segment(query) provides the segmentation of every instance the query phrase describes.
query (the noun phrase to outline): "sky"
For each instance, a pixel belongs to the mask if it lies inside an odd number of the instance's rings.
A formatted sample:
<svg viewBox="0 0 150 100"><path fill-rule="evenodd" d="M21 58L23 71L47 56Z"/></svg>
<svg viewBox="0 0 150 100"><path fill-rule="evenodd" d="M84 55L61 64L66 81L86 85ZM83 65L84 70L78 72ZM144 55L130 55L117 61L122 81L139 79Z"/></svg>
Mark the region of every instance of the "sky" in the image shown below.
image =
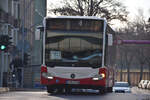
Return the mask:
<svg viewBox="0 0 150 100"><path fill-rule="evenodd" d="M138 9L143 9L143 13L145 17L146 20L147 18L147 21L150 16L150 0L117 0L115 1L119 1L123 3L126 7L129 12L128 18L131 20L133 20L135 17L136 16L138 15ZM47 0L48 5L47 3L49 9L50 5L50 3L53 3L53 7L56 3L57 5L55 6L58 6L59 4L62 5L60 4L62 3L58 3L63 0ZM113 26L115 27L119 27L120 26L118 23L118 26Z"/></svg>
<svg viewBox="0 0 150 100"><path fill-rule="evenodd" d="M150 17L150 0L118 0L121 2L127 7L127 9L130 13L130 17L133 17L137 15L138 13L138 9L143 9L144 15L146 17Z"/></svg>

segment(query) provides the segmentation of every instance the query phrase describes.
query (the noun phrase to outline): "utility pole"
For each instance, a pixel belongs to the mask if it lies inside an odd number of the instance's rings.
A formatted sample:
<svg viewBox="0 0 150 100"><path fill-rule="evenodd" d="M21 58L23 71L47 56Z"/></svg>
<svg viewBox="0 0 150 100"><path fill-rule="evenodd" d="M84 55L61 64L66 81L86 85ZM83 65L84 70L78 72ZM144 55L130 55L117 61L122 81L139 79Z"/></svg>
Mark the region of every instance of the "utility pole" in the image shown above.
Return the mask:
<svg viewBox="0 0 150 100"><path fill-rule="evenodd" d="M25 26L25 0L23 1L24 3L23 10L24 8L23 13L22 26L22 44L23 42L22 46L23 44L22 49L22 64L24 67L24 62L23 64L24 58L24 41L25 37L24 39L25 33L24 31L26 30L24 30Z"/></svg>
<svg viewBox="0 0 150 100"><path fill-rule="evenodd" d="M21 76L22 78L21 83L21 87L23 87L23 74L24 70L23 72L24 62L24 49L25 35L25 0L23 0L23 5L24 3L23 7L23 11L22 22L22 55L21 53L22 57L22 66L19 67L23 67L21 69Z"/></svg>
<svg viewBox="0 0 150 100"><path fill-rule="evenodd" d="M1 64L1 68L0 72L1 70L0 74L1 78L0 76L0 87L3 87L3 74L4 70L5 66L4 68L5 64L4 59L4 53L7 53L10 47L11 43L10 39L11 41L11 37L8 36L10 35L0 35L0 45L1 57L2 62L1 60L1 62L2 66ZM7 59L9 58L7 58L6 61L9 61Z"/></svg>
<svg viewBox="0 0 150 100"><path fill-rule="evenodd" d="M1 57L2 61L1 65L2 63L1 70L0 75L1 73L0 77L1 76L0 80L1 78L0 83L0 87L3 87L3 76L4 64L4 51L1 51Z"/></svg>

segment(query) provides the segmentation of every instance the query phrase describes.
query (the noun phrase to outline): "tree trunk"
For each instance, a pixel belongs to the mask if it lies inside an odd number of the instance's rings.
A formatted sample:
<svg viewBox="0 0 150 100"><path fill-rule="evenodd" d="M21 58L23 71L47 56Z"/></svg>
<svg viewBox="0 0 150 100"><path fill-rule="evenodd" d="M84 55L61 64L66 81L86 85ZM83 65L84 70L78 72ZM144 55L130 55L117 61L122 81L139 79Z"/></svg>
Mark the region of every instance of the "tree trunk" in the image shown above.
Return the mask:
<svg viewBox="0 0 150 100"><path fill-rule="evenodd" d="M140 69L140 82L142 80L143 76L143 64L141 64Z"/></svg>
<svg viewBox="0 0 150 100"><path fill-rule="evenodd" d="M149 81L150 79L150 62L149 64Z"/></svg>
<svg viewBox="0 0 150 100"><path fill-rule="evenodd" d="M122 67L124 66L121 66L120 77L120 81L122 81Z"/></svg>
<svg viewBox="0 0 150 100"><path fill-rule="evenodd" d="M129 64L127 68L127 72L128 76L127 74L128 80L129 85L131 85L130 80L130 69Z"/></svg>

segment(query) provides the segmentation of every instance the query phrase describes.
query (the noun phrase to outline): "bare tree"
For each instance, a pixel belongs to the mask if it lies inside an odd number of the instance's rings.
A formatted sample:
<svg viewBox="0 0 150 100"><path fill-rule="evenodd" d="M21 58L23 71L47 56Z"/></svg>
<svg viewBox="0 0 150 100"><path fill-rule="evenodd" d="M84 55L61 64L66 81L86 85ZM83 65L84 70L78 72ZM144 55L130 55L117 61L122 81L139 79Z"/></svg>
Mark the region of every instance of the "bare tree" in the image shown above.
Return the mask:
<svg viewBox="0 0 150 100"><path fill-rule="evenodd" d="M146 26L147 33L149 33L150 35L150 18L149 16Z"/></svg>
<svg viewBox="0 0 150 100"><path fill-rule="evenodd" d="M134 21L130 22L129 21L126 28L122 29L120 33L122 33L123 36L121 38L124 40L146 40L150 39L150 26L149 28L150 23L145 18L143 14L143 12L141 9L138 11L139 13L136 17ZM124 62L126 66L128 74L128 81L130 81L130 66L132 63L134 66L133 65L134 69L137 69L137 67L134 67L135 66L140 66L140 80L142 79L143 75L144 67L146 64L146 60L147 58L147 63L150 64L149 61L150 63L149 54L150 54L148 48L149 50L149 46L148 45L140 44L142 45L134 44L129 44L127 45L132 47L131 50L132 50L132 54L130 53L132 55L127 54L126 49L130 48L125 45L122 46L124 46L124 50L121 51L125 53L126 54L128 55L123 55L126 57L124 58L123 58L125 62ZM130 56L135 56L133 57L128 57ZM150 66L149 68L149 73L150 71ZM131 52L131 51L127 50L130 52ZM125 48L126 46L127 48ZM129 66L127 66L128 64Z"/></svg>
<svg viewBox="0 0 150 100"><path fill-rule="evenodd" d="M143 71L144 67L143 69L145 62L146 64L146 56L143 54L145 54L144 51L145 53L144 48L139 48L135 51L137 52L136 58L137 58L140 65L140 79L138 80L142 80L143 76Z"/></svg>
<svg viewBox="0 0 150 100"><path fill-rule="evenodd" d="M122 74L123 68L125 65L124 66L124 61L123 57L124 57L123 53L120 53L120 58L118 64L119 62L120 70L120 81L123 81L122 75L123 76Z"/></svg>
<svg viewBox="0 0 150 100"><path fill-rule="evenodd" d="M130 67L134 57L132 51L132 49L128 47L125 47L124 51L125 63L125 64L127 68L127 76L128 82L131 86L130 75Z"/></svg>
<svg viewBox="0 0 150 100"><path fill-rule="evenodd" d="M146 60L148 64L149 76L149 81L150 79L150 57L146 57Z"/></svg>
<svg viewBox="0 0 150 100"><path fill-rule="evenodd" d="M65 15L82 16L95 16L104 17L109 21L114 20L112 19L117 19L121 21L127 21L127 16L128 12L126 11L126 7L121 3L115 0L64 0L64 6L62 7L53 8L49 10L49 13L52 12L55 14Z"/></svg>
<svg viewBox="0 0 150 100"><path fill-rule="evenodd" d="M130 85L131 85L130 74L130 70L132 62L134 58L134 52L133 54L134 51L132 47L133 46L125 45L120 45L118 49L119 49L119 53L118 51L119 55L119 59L117 60L120 62L118 62L121 68L119 69L121 70L120 73L120 81L124 80L123 79L123 78L122 75L123 77L122 73L123 69L127 69L127 80Z"/></svg>
<svg viewBox="0 0 150 100"><path fill-rule="evenodd" d="M124 53L125 55L123 47L118 45L117 47L118 51L117 49L119 59L117 59L118 62L117 63L118 67L119 65L118 70L120 70L120 75L119 78L120 76L120 81L123 81L123 71L126 66L125 64L124 55L125 57Z"/></svg>
<svg viewBox="0 0 150 100"><path fill-rule="evenodd" d="M128 23L127 27L131 33L132 32L137 33L137 35L146 34L150 32L150 24L149 19L146 19L143 13L144 13L143 9L138 9L138 15L136 15L133 21L129 21L126 23Z"/></svg>

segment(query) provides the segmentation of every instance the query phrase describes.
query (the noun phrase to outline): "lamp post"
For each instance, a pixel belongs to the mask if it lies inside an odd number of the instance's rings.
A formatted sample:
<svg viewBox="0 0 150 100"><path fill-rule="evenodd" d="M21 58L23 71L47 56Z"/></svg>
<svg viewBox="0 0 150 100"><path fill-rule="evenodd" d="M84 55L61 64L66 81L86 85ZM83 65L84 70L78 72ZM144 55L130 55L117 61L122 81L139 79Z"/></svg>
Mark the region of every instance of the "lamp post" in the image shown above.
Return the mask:
<svg viewBox="0 0 150 100"><path fill-rule="evenodd" d="M3 87L3 72L4 60L4 51L2 51L1 54L2 63L0 64L2 64L1 69L0 76L1 74L0 80L1 78L0 83L0 87Z"/></svg>

